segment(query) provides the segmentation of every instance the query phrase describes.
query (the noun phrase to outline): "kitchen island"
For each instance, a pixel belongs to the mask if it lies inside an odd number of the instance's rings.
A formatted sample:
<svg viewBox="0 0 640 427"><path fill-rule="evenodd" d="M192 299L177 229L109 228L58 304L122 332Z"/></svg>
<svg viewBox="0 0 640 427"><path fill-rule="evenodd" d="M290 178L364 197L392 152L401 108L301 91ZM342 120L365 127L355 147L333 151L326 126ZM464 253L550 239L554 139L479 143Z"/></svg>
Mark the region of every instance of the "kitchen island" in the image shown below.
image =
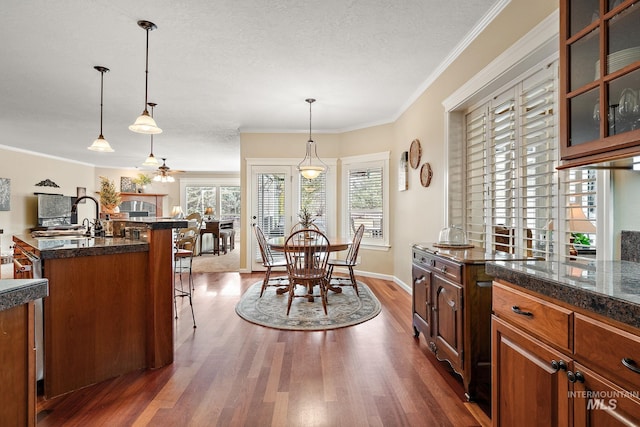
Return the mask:
<svg viewBox="0 0 640 427"><path fill-rule="evenodd" d="M492 311L492 421L494 426L528 425L533 420L539 425L572 425L577 426L636 425L640 417L640 264L632 261L529 260L520 262L496 261L487 263L486 271L494 277Z"/></svg>
<svg viewBox="0 0 640 427"><path fill-rule="evenodd" d="M128 237L101 238L69 237L34 238L30 236L14 236L14 255L19 264L24 267L24 274L45 277L49 282L49 295L44 301L44 394L47 399L135 370L161 367L173 362L173 320L172 255L173 229L186 227L188 221L148 218L134 220L114 221L114 232Z"/></svg>
<svg viewBox="0 0 640 427"><path fill-rule="evenodd" d="M4 396L0 409L0 425L15 425L34 426L36 421L35 412L36 388L35 371L34 332L34 300L46 297L48 290L47 280L41 279L24 280L14 279L0 279L0 396Z"/></svg>

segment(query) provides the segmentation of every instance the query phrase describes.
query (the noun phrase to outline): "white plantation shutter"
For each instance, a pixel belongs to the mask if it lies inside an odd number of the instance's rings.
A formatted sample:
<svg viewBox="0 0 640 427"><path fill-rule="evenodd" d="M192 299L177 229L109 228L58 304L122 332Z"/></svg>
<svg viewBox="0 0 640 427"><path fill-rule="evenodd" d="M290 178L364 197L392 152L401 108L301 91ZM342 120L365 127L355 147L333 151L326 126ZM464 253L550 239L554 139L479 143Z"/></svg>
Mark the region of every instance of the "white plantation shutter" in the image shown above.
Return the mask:
<svg viewBox="0 0 640 427"><path fill-rule="evenodd" d="M486 126L487 114L486 107L483 106L468 114L466 118L466 174L466 202L465 216L467 236L470 242L479 246L484 246L484 240L486 209L486 188L488 168L488 162L486 145L487 141L487 130Z"/></svg>
<svg viewBox="0 0 640 427"><path fill-rule="evenodd" d="M557 90L556 63L536 72L468 113L465 118L466 139L465 148L465 172L466 186L465 227L470 242L477 246L509 252L522 256L545 256L554 248L547 239L550 235L549 226L557 213L556 204L558 190L556 166L557 160L556 116Z"/></svg>
<svg viewBox="0 0 640 427"><path fill-rule="evenodd" d="M557 87L554 73L555 66L535 73L522 83L520 117L520 156L521 162L520 201L523 225L523 235L518 239L519 245L525 255L546 258L554 247L546 241L551 238L551 231L557 197L557 180L555 167L557 160L556 109Z"/></svg>
<svg viewBox="0 0 640 427"><path fill-rule="evenodd" d="M502 96L490 109L490 130L489 143L491 183L489 187L489 199L491 204L490 221L491 227L488 231L492 243L496 232L501 226L512 230L517 224L517 208L516 204L517 198L516 189L517 185L516 174L516 112L515 91L512 90ZM504 251L513 252L514 242L503 243Z"/></svg>

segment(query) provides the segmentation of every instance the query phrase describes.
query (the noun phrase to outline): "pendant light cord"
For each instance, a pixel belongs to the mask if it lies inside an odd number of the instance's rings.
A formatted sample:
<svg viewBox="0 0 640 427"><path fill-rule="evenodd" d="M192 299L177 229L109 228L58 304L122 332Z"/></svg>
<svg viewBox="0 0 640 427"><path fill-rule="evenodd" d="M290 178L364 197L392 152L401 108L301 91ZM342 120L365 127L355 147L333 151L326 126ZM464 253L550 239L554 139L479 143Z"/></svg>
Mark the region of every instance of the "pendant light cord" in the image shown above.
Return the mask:
<svg viewBox="0 0 640 427"><path fill-rule="evenodd" d="M148 87L148 69L149 47L149 34L150 28L146 28L146 49L145 70L145 99L144 110L148 112L147 107Z"/></svg>
<svg viewBox="0 0 640 427"><path fill-rule="evenodd" d="M101 73L101 86L100 107L100 136L103 136L103 87L104 71L100 71Z"/></svg>

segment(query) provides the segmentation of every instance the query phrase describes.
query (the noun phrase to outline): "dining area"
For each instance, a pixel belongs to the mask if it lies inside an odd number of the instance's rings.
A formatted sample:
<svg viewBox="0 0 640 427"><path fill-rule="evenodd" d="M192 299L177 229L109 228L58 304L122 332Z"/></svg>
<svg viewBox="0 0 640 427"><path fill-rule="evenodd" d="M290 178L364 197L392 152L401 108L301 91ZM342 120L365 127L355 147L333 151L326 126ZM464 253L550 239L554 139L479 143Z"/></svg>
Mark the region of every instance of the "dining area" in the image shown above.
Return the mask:
<svg viewBox="0 0 640 427"><path fill-rule="evenodd" d="M316 226L307 224L295 224L286 236L267 236L259 225L254 224L253 229L265 271L263 280L248 290L236 308L236 312L246 320L265 326L285 329L306 330L319 330L356 324L374 317L377 313L375 296L357 279L354 269L357 264L360 245L365 226L360 226L351 237L329 237ZM364 308L367 314L363 316L353 315ZM242 304L245 299L251 303Z"/></svg>

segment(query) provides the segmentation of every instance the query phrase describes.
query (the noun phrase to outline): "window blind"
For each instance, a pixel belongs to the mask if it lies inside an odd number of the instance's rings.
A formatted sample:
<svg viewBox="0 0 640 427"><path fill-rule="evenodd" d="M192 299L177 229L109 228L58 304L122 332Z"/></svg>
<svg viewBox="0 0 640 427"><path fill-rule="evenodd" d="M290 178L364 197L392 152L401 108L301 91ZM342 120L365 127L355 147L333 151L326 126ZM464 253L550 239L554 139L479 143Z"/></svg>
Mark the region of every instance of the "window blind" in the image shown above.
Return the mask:
<svg viewBox="0 0 640 427"><path fill-rule="evenodd" d="M383 166L358 167L354 165L354 167L349 169L348 176L348 185L347 206L351 227L348 235L353 236L355 231L360 224L364 224L365 227L364 238L383 240L383 220L383 174Z"/></svg>
<svg viewBox="0 0 640 427"><path fill-rule="evenodd" d="M326 187L326 173L322 172L319 176L314 179L308 179L300 175L300 192L299 196L300 204L300 208L307 207L315 217L314 223L322 232L327 233L327 215L326 208L327 204L326 200L327 196Z"/></svg>

